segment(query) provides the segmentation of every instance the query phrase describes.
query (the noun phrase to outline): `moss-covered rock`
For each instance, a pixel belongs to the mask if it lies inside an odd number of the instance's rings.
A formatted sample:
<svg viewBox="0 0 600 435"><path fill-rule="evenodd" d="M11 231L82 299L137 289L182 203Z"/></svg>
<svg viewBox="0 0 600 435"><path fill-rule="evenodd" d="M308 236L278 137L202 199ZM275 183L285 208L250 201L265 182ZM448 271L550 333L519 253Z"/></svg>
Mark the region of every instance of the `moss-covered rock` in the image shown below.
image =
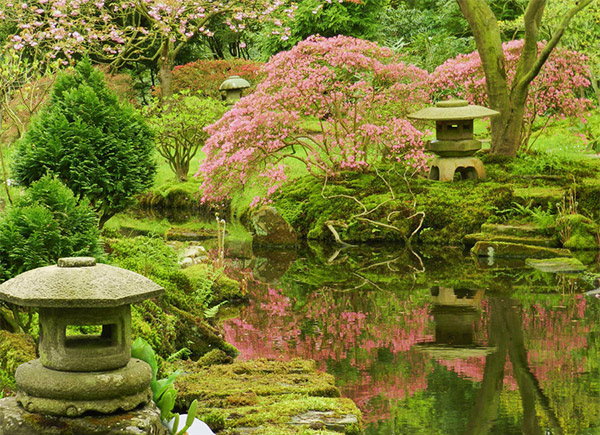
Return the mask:
<svg viewBox="0 0 600 435"><path fill-rule="evenodd" d="M482 257L515 258L544 258L567 257L571 256L570 250L566 249L548 248L544 247L521 244L490 241L478 241L471 250L474 255Z"/></svg>
<svg viewBox="0 0 600 435"><path fill-rule="evenodd" d="M201 367L191 362L179 362L173 366L186 372L177 379L175 386L179 391L176 404L176 408L185 409L194 399L198 399L201 418L214 429L223 429L224 435L250 432L265 434L299 434L360 433L362 424L360 412L352 400L340 398L339 390L335 387L333 376L317 371L314 361L296 360L284 362L261 359L223 365Z"/></svg>
<svg viewBox="0 0 600 435"><path fill-rule="evenodd" d="M570 257L563 258L562 256L557 258L545 259L532 259L530 258L526 259L526 264L534 268L544 272L559 273L567 273L582 272L586 270L586 268L580 260Z"/></svg>
<svg viewBox="0 0 600 435"><path fill-rule="evenodd" d="M563 239L563 247L576 250L597 250L600 246L600 227L597 223L586 217L580 214L568 214L560 217L557 221L557 230Z"/></svg>
<svg viewBox="0 0 600 435"><path fill-rule="evenodd" d="M14 374L18 366L36 358L35 344L33 339L30 335L21 333L14 334L4 330L0 330L0 393L11 394L16 388L14 378Z"/></svg>

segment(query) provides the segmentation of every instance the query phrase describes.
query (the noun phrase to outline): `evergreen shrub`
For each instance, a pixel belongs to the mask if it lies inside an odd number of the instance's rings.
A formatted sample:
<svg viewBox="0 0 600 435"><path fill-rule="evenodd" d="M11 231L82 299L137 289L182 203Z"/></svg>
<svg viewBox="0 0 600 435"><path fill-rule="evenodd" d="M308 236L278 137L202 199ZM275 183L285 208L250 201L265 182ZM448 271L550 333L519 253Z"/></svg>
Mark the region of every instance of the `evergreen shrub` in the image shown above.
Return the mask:
<svg viewBox="0 0 600 435"><path fill-rule="evenodd" d="M106 87L103 74L92 66L89 60L85 59L77 65L73 74L62 74L57 78L49 103L32 122L30 127L18 144L13 165L14 176L21 185L28 186L48 173L53 174L66 184L80 198L87 197L93 209L98 213L100 226L116 213L125 209L131 202L134 196L151 186L156 168L153 156L153 140L151 131L142 118L131 106L119 102L116 95Z"/></svg>
<svg viewBox="0 0 600 435"><path fill-rule="evenodd" d="M47 265L56 264L59 257L82 256L99 256L102 252L98 239L97 218L87 199L78 202L71 190L56 179L45 176L26 190L24 196L16 201L15 205L7 210L0 220L0 280L6 280L28 270Z"/></svg>

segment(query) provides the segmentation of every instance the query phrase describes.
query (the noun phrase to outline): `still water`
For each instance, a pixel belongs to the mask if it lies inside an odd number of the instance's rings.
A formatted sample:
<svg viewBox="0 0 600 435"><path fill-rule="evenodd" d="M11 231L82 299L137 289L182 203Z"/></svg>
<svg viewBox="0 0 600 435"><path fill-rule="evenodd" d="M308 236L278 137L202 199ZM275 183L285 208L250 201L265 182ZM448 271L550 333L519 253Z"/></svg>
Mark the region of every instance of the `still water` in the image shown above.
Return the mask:
<svg viewBox="0 0 600 435"><path fill-rule="evenodd" d="M263 357L279 359L308 358L316 360L321 369L333 374L343 396L353 399L362 410L367 434L481 435L544 434L600 434L600 300L583 293L593 287L585 277L538 272L519 263L479 263L459 250L445 249L427 255L399 252L391 247L355 248L339 251L316 245L294 252L264 251L237 262L241 268L252 268L255 281L249 286L250 304L224 323L226 338L240 350L242 359Z"/></svg>

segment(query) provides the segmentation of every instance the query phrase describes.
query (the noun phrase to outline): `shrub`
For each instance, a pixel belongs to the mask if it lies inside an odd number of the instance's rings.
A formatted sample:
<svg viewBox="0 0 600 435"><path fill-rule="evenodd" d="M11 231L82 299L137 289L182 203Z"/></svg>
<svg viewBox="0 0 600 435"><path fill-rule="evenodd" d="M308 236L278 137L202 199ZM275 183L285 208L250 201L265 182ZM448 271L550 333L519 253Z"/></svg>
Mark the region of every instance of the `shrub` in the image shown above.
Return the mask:
<svg viewBox="0 0 600 435"><path fill-rule="evenodd" d="M48 173L53 174L70 187L79 198L87 197L93 209L98 213L100 227L114 214L125 209L131 203L132 197L152 185L155 166L152 156L153 147L152 134L142 118L128 105L119 103L116 95L107 88L101 72L93 68L88 59L79 63L72 75L61 74L57 79L49 103L32 122L30 128L19 142L13 164L14 176L20 184L28 186Z"/></svg>
<svg viewBox="0 0 600 435"><path fill-rule="evenodd" d="M427 72L402 62L388 49L380 47L373 43L349 37L339 36L332 38L312 37L300 43L291 50L274 56L265 66L266 78L259 85L255 93L243 98L217 122L206 128L210 136L203 149L207 156L201 165L197 175L203 176L203 201L214 202L224 200L233 190L247 184L254 175L267 189L266 197L256 198L253 204L264 202L287 181L290 158L305 164L309 173L320 178L337 176L344 170L369 171L373 164L384 159L393 161L414 169L424 168L426 163L421 132L401 117L428 101ZM304 126L308 122L318 125L317 132L308 132Z"/></svg>
<svg viewBox="0 0 600 435"><path fill-rule="evenodd" d="M102 253L98 240L97 218L86 199L78 202L71 191L59 181L46 176L31 185L22 198L16 201L15 205L7 210L0 220L0 279L5 280L31 269L56 263L59 257L82 256L97 256Z"/></svg>
<svg viewBox="0 0 600 435"><path fill-rule="evenodd" d="M203 145L208 136L204 128L222 116L226 109L224 103L211 98L201 98L199 94L191 95L187 91L179 94L174 94L167 105L161 105L157 99L147 109L148 121L155 133L157 149L160 154L167 162L180 181L187 181L190 163L196 154L201 145Z"/></svg>
<svg viewBox="0 0 600 435"><path fill-rule="evenodd" d="M531 83L526 104L524 121L521 134L521 148L526 146L533 131L535 119L539 116L546 116L549 120L571 116L582 117L591 106L591 101L578 95L581 89L591 85L587 78L589 74L585 56L577 52L557 47L543 65L540 73ZM466 99L472 103L488 106L485 76L478 51L465 55L461 55L447 61L436 69L432 75L434 93L440 99L450 95ZM509 84L515 76L523 45L522 39L503 43L507 79ZM538 43L538 50L542 50L545 43Z"/></svg>
<svg viewBox="0 0 600 435"><path fill-rule="evenodd" d="M237 75L247 80L251 85L250 89L243 90L245 95L252 93L256 86L264 76L261 72L262 63L254 61L239 59L229 59L225 60L199 60L175 67L173 73L173 92L180 92L188 89L191 92L198 92L200 96L221 100L221 95L219 88L223 81L233 75Z"/></svg>

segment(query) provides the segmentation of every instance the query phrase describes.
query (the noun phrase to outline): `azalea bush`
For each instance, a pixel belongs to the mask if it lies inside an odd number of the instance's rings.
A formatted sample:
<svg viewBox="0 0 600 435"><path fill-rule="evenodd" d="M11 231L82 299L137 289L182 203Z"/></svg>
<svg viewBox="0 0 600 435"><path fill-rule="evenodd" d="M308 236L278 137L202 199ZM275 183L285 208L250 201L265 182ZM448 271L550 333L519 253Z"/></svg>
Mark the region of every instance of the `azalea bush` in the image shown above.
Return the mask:
<svg viewBox="0 0 600 435"><path fill-rule="evenodd" d="M543 66L539 74L531 84L528 95L521 135L521 148L526 147L532 134L536 119L545 116L547 123L557 118L574 117L583 118L592 105L590 100L581 96L581 90L590 86L589 71L586 58L583 54L563 48L556 48ZM461 55L447 61L436 69L432 75L434 93L439 99L451 96L463 98L474 104L489 106L485 77L480 57L477 50L469 54ZM522 39L503 43L506 71L509 83L514 79L523 46ZM545 44L539 42L538 51L542 50Z"/></svg>
<svg viewBox="0 0 600 435"><path fill-rule="evenodd" d="M196 175L202 177L202 202L219 202L229 197L230 192L254 181L266 186L266 195L254 198L253 205L264 202L288 180L290 160L300 160L311 175L324 179L337 177L344 170L369 171L381 160L391 161L415 170L426 169L426 159L422 133L404 118L407 113L421 106L429 100L427 72L414 66L403 63L392 51L370 42L349 37L339 36L333 38L311 37L287 52L279 53L266 64L264 70L266 76L254 93L243 98L218 121L206 128L210 136L203 149L207 156Z"/></svg>

